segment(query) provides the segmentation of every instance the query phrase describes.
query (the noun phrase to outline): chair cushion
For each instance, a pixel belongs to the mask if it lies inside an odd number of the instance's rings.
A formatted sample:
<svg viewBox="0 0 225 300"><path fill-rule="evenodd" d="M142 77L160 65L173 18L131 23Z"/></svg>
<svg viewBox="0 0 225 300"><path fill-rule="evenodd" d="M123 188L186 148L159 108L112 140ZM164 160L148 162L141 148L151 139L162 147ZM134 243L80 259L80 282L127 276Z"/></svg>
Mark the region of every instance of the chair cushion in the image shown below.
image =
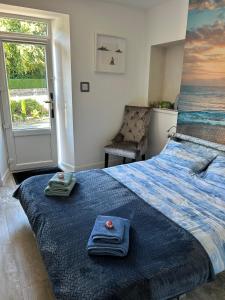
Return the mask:
<svg viewBox="0 0 225 300"><path fill-rule="evenodd" d="M145 136L149 121L149 110L147 109L139 108L135 108L127 106L125 109L125 112L123 124L121 129L120 132L124 137L124 141L135 142L139 143L144 136Z"/></svg>
<svg viewBox="0 0 225 300"><path fill-rule="evenodd" d="M111 154L112 155L124 157L132 159L136 159L139 156L140 152L137 148L137 143L129 142L122 142L120 143L114 143L110 145L104 147L105 153Z"/></svg>

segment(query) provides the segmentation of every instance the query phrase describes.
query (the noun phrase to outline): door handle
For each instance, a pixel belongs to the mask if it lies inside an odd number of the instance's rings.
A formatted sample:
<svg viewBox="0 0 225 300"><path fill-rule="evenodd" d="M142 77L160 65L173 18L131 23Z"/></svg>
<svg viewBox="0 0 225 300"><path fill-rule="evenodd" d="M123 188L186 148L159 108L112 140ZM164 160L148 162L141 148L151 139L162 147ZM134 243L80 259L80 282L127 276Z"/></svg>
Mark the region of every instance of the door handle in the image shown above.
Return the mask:
<svg viewBox="0 0 225 300"><path fill-rule="evenodd" d="M50 92L50 98L53 102L54 99L54 95L53 92Z"/></svg>
<svg viewBox="0 0 225 300"><path fill-rule="evenodd" d="M54 110L54 101L45 101L43 102L47 103L51 105L50 110L51 118L54 118L55 117Z"/></svg>
<svg viewBox="0 0 225 300"><path fill-rule="evenodd" d="M52 100L45 101L43 102L50 104L51 106L50 112L51 116L51 117L53 120L55 116L54 111L54 96L53 92L50 92L50 99Z"/></svg>

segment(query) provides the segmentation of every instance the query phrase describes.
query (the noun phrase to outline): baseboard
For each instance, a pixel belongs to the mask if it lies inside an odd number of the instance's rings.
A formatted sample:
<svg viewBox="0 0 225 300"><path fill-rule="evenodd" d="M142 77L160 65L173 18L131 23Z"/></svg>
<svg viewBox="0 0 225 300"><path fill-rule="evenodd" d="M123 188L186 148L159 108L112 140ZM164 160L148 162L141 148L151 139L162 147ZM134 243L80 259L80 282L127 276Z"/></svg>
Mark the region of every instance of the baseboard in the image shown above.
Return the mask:
<svg viewBox="0 0 225 300"><path fill-rule="evenodd" d="M8 168L3 175L1 181L2 179L2 184L5 185L10 175L10 171Z"/></svg>
<svg viewBox="0 0 225 300"><path fill-rule="evenodd" d="M63 171L70 172L76 172L84 170L95 169L100 169L104 168L105 163L103 162L105 161L99 161L101 162L97 162L88 164L77 165L75 166L64 162L60 162L58 165ZM122 163L122 159L121 158L117 158L115 159L110 159L109 164L109 166L112 166L117 165Z"/></svg>
<svg viewBox="0 0 225 300"><path fill-rule="evenodd" d="M84 164L75 166L75 170L76 172L84 170L95 169L103 168L104 166L104 162L95 162L97 163L88 164Z"/></svg>
<svg viewBox="0 0 225 300"><path fill-rule="evenodd" d="M65 162L60 162L59 164L58 162L58 167L62 169L63 171L68 172L74 172L75 170L75 166L67 163Z"/></svg>
<svg viewBox="0 0 225 300"><path fill-rule="evenodd" d="M84 170L95 169L100 169L104 168L105 164L105 162L104 161L100 161L102 162L98 162L89 164L84 164L75 166L75 170L76 172ZM113 166L116 165L121 164L121 159L111 159L109 162L109 166Z"/></svg>

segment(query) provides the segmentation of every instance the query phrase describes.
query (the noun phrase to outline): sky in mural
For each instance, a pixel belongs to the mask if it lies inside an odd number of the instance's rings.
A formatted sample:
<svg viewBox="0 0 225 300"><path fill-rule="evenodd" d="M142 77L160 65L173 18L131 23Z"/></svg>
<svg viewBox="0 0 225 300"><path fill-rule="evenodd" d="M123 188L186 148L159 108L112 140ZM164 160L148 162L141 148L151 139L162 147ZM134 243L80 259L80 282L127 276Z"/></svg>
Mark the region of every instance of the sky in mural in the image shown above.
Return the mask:
<svg viewBox="0 0 225 300"><path fill-rule="evenodd" d="M195 136L220 143L225 143L225 0L190 0L186 39L185 46L184 63L181 90L179 100L179 104L178 131L190 135Z"/></svg>
<svg viewBox="0 0 225 300"><path fill-rule="evenodd" d="M225 8L225 0L201 1L193 0L195 1L190 1L190 7L187 32L187 41L185 47L185 54L184 67L183 80L182 84L186 85L203 86L225 86Z"/></svg>

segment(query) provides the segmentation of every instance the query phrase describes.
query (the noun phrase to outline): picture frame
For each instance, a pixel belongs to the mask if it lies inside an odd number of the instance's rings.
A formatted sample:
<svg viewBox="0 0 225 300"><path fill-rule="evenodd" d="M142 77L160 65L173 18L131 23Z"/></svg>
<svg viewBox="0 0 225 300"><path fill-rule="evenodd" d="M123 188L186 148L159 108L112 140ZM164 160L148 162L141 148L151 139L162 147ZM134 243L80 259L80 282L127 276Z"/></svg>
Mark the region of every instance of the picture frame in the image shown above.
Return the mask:
<svg viewBox="0 0 225 300"><path fill-rule="evenodd" d="M126 38L110 35L97 33L95 37L95 71L97 72L110 73L119 74L123 74L125 73L126 65Z"/></svg>

